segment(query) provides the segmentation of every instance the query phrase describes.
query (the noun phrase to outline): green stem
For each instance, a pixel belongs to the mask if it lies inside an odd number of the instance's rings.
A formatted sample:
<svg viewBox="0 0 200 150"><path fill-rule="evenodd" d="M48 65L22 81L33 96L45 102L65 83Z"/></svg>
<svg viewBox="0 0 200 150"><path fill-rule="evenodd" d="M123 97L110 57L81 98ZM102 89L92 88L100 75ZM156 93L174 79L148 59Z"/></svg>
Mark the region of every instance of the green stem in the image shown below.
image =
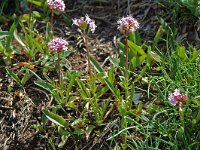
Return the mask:
<svg viewBox="0 0 200 150"><path fill-rule="evenodd" d="M184 114L182 106L182 103L180 101L179 106L179 110L180 120L182 124L184 121Z"/></svg>
<svg viewBox="0 0 200 150"><path fill-rule="evenodd" d="M125 77L127 81L128 79L128 36L125 36L125 58L126 56L125 60L126 58L125 63Z"/></svg>
<svg viewBox="0 0 200 150"><path fill-rule="evenodd" d="M126 56L125 61L125 86L124 84L125 90L125 100L128 100L128 83L129 79L128 70L128 37L126 34L125 39L125 58Z"/></svg>
<svg viewBox="0 0 200 150"><path fill-rule="evenodd" d="M88 46L88 40L87 35L84 34L85 41L85 45L87 53L87 58L88 68L87 72L89 73L90 76L92 74L91 70L90 57L90 52Z"/></svg>
<svg viewBox="0 0 200 150"><path fill-rule="evenodd" d="M126 146L127 140L127 131L126 131L122 133L122 137L123 147L122 145L123 149L126 149L127 145ZM126 129L127 127L127 121L125 117L126 116L121 116L123 117L122 120L122 125L121 123L122 130Z"/></svg>
<svg viewBox="0 0 200 150"><path fill-rule="evenodd" d="M33 28L30 26L32 26L31 23L32 19L31 21L32 17L32 4L30 4L29 7L29 29Z"/></svg>
<svg viewBox="0 0 200 150"><path fill-rule="evenodd" d="M58 52L58 79L61 86L62 81L61 83L61 74L60 61L60 52Z"/></svg>

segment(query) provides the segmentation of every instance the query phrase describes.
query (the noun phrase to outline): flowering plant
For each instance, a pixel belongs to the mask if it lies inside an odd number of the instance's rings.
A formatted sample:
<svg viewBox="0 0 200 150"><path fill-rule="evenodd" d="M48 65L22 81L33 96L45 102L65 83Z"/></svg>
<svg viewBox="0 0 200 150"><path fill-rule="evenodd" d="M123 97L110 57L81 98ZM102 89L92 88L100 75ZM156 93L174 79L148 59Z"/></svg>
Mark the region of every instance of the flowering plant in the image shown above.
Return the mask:
<svg viewBox="0 0 200 150"><path fill-rule="evenodd" d="M179 107L179 111L182 112L182 104L186 102L187 98L187 95L182 93L181 94L179 89L175 89L173 93L171 93L168 95L168 99L173 106L176 106L178 103Z"/></svg>
<svg viewBox="0 0 200 150"><path fill-rule="evenodd" d="M63 12L65 9L65 5L63 1L64 0L47 0L48 5L51 10L60 11L58 12Z"/></svg>
<svg viewBox="0 0 200 150"><path fill-rule="evenodd" d="M58 77L60 84L62 83L61 79L62 80L61 76L60 61L60 52L65 49L68 44L68 42L61 38L57 38L59 37L55 38L51 41L48 43L48 47L49 49L57 52L58 54Z"/></svg>
<svg viewBox="0 0 200 150"><path fill-rule="evenodd" d="M95 25L95 21L91 19L90 18L86 13L85 17L81 17L80 19L76 19L76 18L72 20L73 22L72 26L73 25L76 25L79 29L77 30L81 32L79 33L81 33L84 40L87 53L87 58L88 68L88 72L91 76L91 71L90 56L90 51L88 47L88 42L87 33L89 33L91 31L93 34L97 26Z"/></svg>
<svg viewBox="0 0 200 150"><path fill-rule="evenodd" d="M173 93L171 93L168 95L168 99L173 106L174 106L180 103L184 103L186 101L187 97L187 95L185 94L180 93L180 90L179 89L175 89Z"/></svg>
<svg viewBox="0 0 200 150"><path fill-rule="evenodd" d="M93 34L96 28L95 21L91 19L90 18L86 13L85 17L81 17L80 19L76 19L76 18L71 21L73 21L73 25L76 25L81 31L85 32L87 29L87 32L90 32L90 30Z"/></svg>
<svg viewBox="0 0 200 150"><path fill-rule="evenodd" d="M133 33L134 32L139 28L139 24L138 21L131 16L126 16L128 17L123 17L119 20L117 22L119 31L123 34L127 36L129 33Z"/></svg>
<svg viewBox="0 0 200 150"><path fill-rule="evenodd" d="M117 22L119 31L125 36L125 60L126 58L125 65L125 71L124 75L125 74L126 81L128 84L128 77L129 79L128 75L129 77L128 72L128 34L131 33L135 32L137 28L138 29L139 28L139 24L136 19L135 19L131 16L126 16L128 17L123 17L119 20Z"/></svg>
<svg viewBox="0 0 200 150"><path fill-rule="evenodd" d="M59 52L66 48L66 47L68 44L68 42L61 38L57 38L59 37L55 38L51 41L48 43L48 48L51 50Z"/></svg>

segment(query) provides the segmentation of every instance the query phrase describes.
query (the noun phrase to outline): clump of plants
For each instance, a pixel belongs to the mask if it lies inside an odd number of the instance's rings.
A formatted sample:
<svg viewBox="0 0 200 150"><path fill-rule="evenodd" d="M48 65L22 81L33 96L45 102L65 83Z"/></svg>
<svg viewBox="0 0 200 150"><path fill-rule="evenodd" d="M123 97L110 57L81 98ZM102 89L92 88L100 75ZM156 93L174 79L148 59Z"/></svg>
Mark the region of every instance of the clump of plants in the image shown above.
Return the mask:
<svg viewBox="0 0 200 150"><path fill-rule="evenodd" d="M123 17L117 21L118 27L115 27L124 35L124 41L118 42L119 52L119 57L108 56L110 65L109 70L104 69L91 54L88 44L90 34L94 32L97 27L94 20L87 15L78 19L73 19L73 25L77 26L78 30L84 41L87 54L87 75L72 69L65 70L61 67L65 65L63 60L68 59L69 44L64 37L54 37L53 22L54 13L62 13L65 9L65 3L61 0L49 0L45 2L50 10L50 16L47 22L46 36L40 36L37 30L33 30L35 19L32 10L28 19L31 26L27 26L21 19L15 20L9 31L0 31L0 53L6 65L7 72L22 88L26 88L27 81L34 77L34 84L45 90L51 94L53 98L53 102L47 107L42 110L43 113L41 121L31 126L49 143L50 149L64 149L99 148L102 146L107 149L197 149L200 143L200 66L200 51L190 45L185 47L172 41L176 35L171 33L170 26L166 24L161 24L152 42L142 42L139 33L139 22L130 15ZM15 72L11 70L14 58L14 54L22 55L28 58L27 61L18 62L17 64L21 69ZM48 76L48 72L57 72L54 77ZM164 43L166 49L164 52L159 44ZM22 27L21 31L17 32L17 26ZM17 41L17 46L12 42ZM148 99L148 103L143 102ZM35 4L32 0L31 3Z"/></svg>

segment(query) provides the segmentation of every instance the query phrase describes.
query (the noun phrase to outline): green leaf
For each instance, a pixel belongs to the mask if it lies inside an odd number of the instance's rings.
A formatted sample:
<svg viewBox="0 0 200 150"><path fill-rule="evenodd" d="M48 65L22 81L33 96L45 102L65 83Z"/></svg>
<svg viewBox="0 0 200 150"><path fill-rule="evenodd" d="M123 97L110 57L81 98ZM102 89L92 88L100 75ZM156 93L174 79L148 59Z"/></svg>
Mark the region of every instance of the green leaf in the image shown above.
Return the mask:
<svg viewBox="0 0 200 150"><path fill-rule="evenodd" d="M104 70L92 56L90 56L90 61L91 63L94 67L97 72L106 72Z"/></svg>
<svg viewBox="0 0 200 150"><path fill-rule="evenodd" d="M33 11L32 14L33 12L33 17L35 18L39 18L37 19L42 18L42 14L41 13L37 11Z"/></svg>
<svg viewBox="0 0 200 150"><path fill-rule="evenodd" d="M17 23L15 22L14 21L10 28L9 33L10 31L10 36L8 36L6 44L6 50L9 52L11 52L10 46L11 48L11 43L13 36L15 30L17 26Z"/></svg>
<svg viewBox="0 0 200 150"><path fill-rule="evenodd" d="M177 46L176 51L178 56L184 61L186 61L188 58L186 54L186 51L184 46Z"/></svg>
<svg viewBox="0 0 200 150"><path fill-rule="evenodd" d="M115 66L118 68L119 66L119 60L120 59L116 58L109 57L110 62Z"/></svg>
<svg viewBox="0 0 200 150"><path fill-rule="evenodd" d="M131 66L130 70L134 70L138 65L138 62L136 57L133 57L130 62L131 64L131 65L130 68Z"/></svg>
<svg viewBox="0 0 200 150"><path fill-rule="evenodd" d="M123 43L119 42L118 45L118 46L120 50L119 59L120 57L118 65L123 68L125 65L125 45Z"/></svg>
<svg viewBox="0 0 200 150"><path fill-rule="evenodd" d="M74 130L74 134L79 136L83 134L84 134L84 130L79 128L77 128Z"/></svg>
<svg viewBox="0 0 200 150"><path fill-rule="evenodd" d="M107 86L102 88L96 93L96 98L99 98L106 93L109 89Z"/></svg>
<svg viewBox="0 0 200 150"><path fill-rule="evenodd" d="M118 45L119 49L123 51L124 53L125 49L125 45L121 42L119 42Z"/></svg>
<svg viewBox="0 0 200 150"><path fill-rule="evenodd" d="M43 80L38 80L34 82L35 84L44 89L50 92L54 98L57 102L59 104L63 103L62 102L62 100L59 95L56 88L51 84Z"/></svg>
<svg viewBox="0 0 200 150"><path fill-rule="evenodd" d="M58 134L62 136L64 135L65 136L70 136L70 132L66 131L68 130L60 126L58 126Z"/></svg>
<svg viewBox="0 0 200 150"><path fill-rule="evenodd" d="M9 75L19 84L21 85L21 81L15 73L11 70L7 68L6 70L8 74Z"/></svg>
<svg viewBox="0 0 200 150"><path fill-rule="evenodd" d="M162 29L162 26L159 26L159 29L158 29L154 38L153 43L152 50L156 49L154 48L157 47L157 44L160 38Z"/></svg>
<svg viewBox="0 0 200 150"><path fill-rule="evenodd" d="M138 63L140 66L141 62L142 64L145 59L146 59L147 55L143 55L139 57L139 61Z"/></svg>
<svg viewBox="0 0 200 150"><path fill-rule="evenodd" d="M44 1L38 0L26 0L29 2L35 5L40 7L44 6Z"/></svg>
<svg viewBox="0 0 200 150"><path fill-rule="evenodd" d="M48 122L48 120L45 114L42 114L41 123L42 121L43 126L47 124L46 123Z"/></svg>
<svg viewBox="0 0 200 150"><path fill-rule="evenodd" d="M111 84L113 83L109 83L111 82L106 78L104 80L106 84L108 87L118 100L120 99L120 92L117 88L116 90L115 87Z"/></svg>
<svg viewBox="0 0 200 150"><path fill-rule="evenodd" d="M58 93L57 89L55 89L51 91L51 93L53 97L57 102L58 104L62 104L64 100L65 99L61 99L59 94Z"/></svg>
<svg viewBox="0 0 200 150"><path fill-rule="evenodd" d="M112 65L110 69L108 72L108 80L112 83L113 83L115 79L114 68Z"/></svg>
<svg viewBox="0 0 200 150"><path fill-rule="evenodd" d="M192 57L190 60L190 62L192 62L196 60L200 55L200 50L193 52Z"/></svg>
<svg viewBox="0 0 200 150"><path fill-rule="evenodd" d="M90 136L90 135L95 128L95 126L94 125L90 125L88 126L87 127L85 132L86 136L87 141L88 140Z"/></svg>
<svg viewBox="0 0 200 150"><path fill-rule="evenodd" d="M29 79L34 75L32 74L31 74L28 72L27 71L21 81L21 84L24 86Z"/></svg>
<svg viewBox="0 0 200 150"><path fill-rule="evenodd" d="M66 106L70 107L68 108L76 109L78 107L76 103L75 104L75 100L78 98L75 96L70 96L68 100L67 101Z"/></svg>
<svg viewBox="0 0 200 150"><path fill-rule="evenodd" d="M49 83L42 80L38 80L33 82L40 87L41 87L46 90L50 92L51 94L54 89L55 89L53 85Z"/></svg>
<svg viewBox="0 0 200 150"><path fill-rule="evenodd" d="M50 138L49 136L48 141L49 145L50 145L52 150L56 150L56 147L54 142L51 136Z"/></svg>
<svg viewBox="0 0 200 150"><path fill-rule="evenodd" d="M58 148L63 148L67 141L69 137L70 136L66 136L65 135L61 136L61 141L58 145Z"/></svg>
<svg viewBox="0 0 200 150"><path fill-rule="evenodd" d="M138 45L142 45L140 36L138 30L136 31L135 32L130 34L129 37L130 41L131 41L137 44Z"/></svg>
<svg viewBox="0 0 200 150"><path fill-rule="evenodd" d="M136 115L137 114L141 114L142 113L142 109L143 103L140 101L137 107Z"/></svg>
<svg viewBox="0 0 200 150"><path fill-rule="evenodd" d="M20 15L18 18L18 19L20 22L24 22L27 21L28 23L29 19L29 16L31 15L27 14L22 14L24 15Z"/></svg>
<svg viewBox="0 0 200 150"><path fill-rule="evenodd" d="M138 82L143 76L145 74L147 67L145 65L142 70L141 69L140 73L137 78L134 79L134 83Z"/></svg>
<svg viewBox="0 0 200 150"><path fill-rule="evenodd" d="M199 107L200 107L200 95L195 97L192 99L192 101L193 103Z"/></svg>
<svg viewBox="0 0 200 150"><path fill-rule="evenodd" d="M134 43L130 41L128 41L128 46L129 46L131 50L133 50L137 52L141 55L146 55L145 51L139 46Z"/></svg>
<svg viewBox="0 0 200 150"><path fill-rule="evenodd" d="M51 112L47 110L43 110L43 112L49 120L58 125L63 127L68 128L67 122L66 121L63 117Z"/></svg>
<svg viewBox="0 0 200 150"><path fill-rule="evenodd" d="M17 42L18 42L24 49L26 45L24 43L17 34L17 30L15 30L14 33L14 37Z"/></svg>
<svg viewBox="0 0 200 150"><path fill-rule="evenodd" d="M67 87L66 94L66 99L70 98L69 97L70 92L75 82L76 76L77 78L77 73L73 72L75 73L72 73L69 79L70 80L69 83Z"/></svg>
<svg viewBox="0 0 200 150"><path fill-rule="evenodd" d="M77 79L76 81L80 89L80 93L83 99L84 98L89 98L91 96L89 91L80 79Z"/></svg>
<svg viewBox="0 0 200 150"><path fill-rule="evenodd" d="M32 124L32 128L33 128L39 131L40 132L38 133L45 134L45 132L44 128L40 125L38 125L34 124L33 126Z"/></svg>
<svg viewBox="0 0 200 150"><path fill-rule="evenodd" d="M8 31L0 31L0 39L4 38L5 37L10 36L10 32Z"/></svg>
<svg viewBox="0 0 200 150"><path fill-rule="evenodd" d="M152 58L157 62L161 62L161 57L156 53L152 51L148 51L148 52L151 57Z"/></svg>
<svg viewBox="0 0 200 150"><path fill-rule="evenodd" d="M85 126L86 122L86 119L80 118L76 119L71 123L72 128L73 127L74 128L79 128Z"/></svg>

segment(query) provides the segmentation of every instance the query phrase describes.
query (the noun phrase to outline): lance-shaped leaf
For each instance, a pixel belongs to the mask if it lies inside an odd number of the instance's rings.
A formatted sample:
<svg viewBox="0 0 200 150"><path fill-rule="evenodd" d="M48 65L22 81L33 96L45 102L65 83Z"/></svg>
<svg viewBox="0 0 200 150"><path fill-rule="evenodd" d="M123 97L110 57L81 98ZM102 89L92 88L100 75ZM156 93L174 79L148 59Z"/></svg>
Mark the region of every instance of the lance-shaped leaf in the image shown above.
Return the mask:
<svg viewBox="0 0 200 150"><path fill-rule="evenodd" d="M134 43L130 41L128 41L128 46L129 46L131 50L137 51L140 55L146 55L145 51L139 46Z"/></svg>
<svg viewBox="0 0 200 150"><path fill-rule="evenodd" d="M43 112L49 120L58 125L66 128L68 127L66 120L61 116L58 115L47 110L43 110Z"/></svg>

